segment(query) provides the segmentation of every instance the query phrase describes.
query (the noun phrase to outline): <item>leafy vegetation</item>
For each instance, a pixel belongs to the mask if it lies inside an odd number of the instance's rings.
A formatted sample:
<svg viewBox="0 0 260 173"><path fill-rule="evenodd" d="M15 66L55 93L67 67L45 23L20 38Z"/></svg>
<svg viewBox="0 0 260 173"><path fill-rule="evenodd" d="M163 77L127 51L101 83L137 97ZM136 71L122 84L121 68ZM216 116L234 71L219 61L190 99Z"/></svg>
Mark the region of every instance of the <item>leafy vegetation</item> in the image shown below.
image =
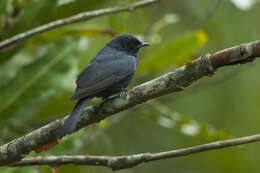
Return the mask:
<svg viewBox="0 0 260 173"><path fill-rule="evenodd" d="M0 52L0 145L69 113L75 103L68 101L74 90L77 75L87 65L89 61L115 34L124 33L131 33L152 44L141 52L137 74L131 83L131 87L151 79L167 71L187 63L201 55L238 44L259 39L260 28L258 24L260 12L260 3L256 3L248 9L240 9L230 1L221 1L213 16L197 30L192 29L207 16L207 12L213 5L211 1L183 1L173 0L171 1L162 1L160 5L148 6L138 10L105 16L59 28L30 38ZM137 153L154 152L180 148L236 136L250 135L259 131L260 119L259 115L260 91L260 82L258 78L260 64L257 60L252 64L223 69L212 78L206 78L193 85L186 91L160 98L121 113L122 115L109 118L96 125L87 128L67 137L58 145L49 151L39 154L31 153L30 156L47 155L80 154L105 155L120 155ZM46 23L81 12L120 5L125 5L134 1L114 1L102 0L96 1L74 0L0 0L0 41ZM239 173L259 170L259 144L255 143L250 145L194 155L189 157L161 161L142 165L125 171L132 172L233 172ZM48 166L40 167L8 168L0 168L0 173L35 173L52 172ZM107 168L68 165L59 168L59 172L110 172ZM91 104L101 100L95 98Z"/></svg>

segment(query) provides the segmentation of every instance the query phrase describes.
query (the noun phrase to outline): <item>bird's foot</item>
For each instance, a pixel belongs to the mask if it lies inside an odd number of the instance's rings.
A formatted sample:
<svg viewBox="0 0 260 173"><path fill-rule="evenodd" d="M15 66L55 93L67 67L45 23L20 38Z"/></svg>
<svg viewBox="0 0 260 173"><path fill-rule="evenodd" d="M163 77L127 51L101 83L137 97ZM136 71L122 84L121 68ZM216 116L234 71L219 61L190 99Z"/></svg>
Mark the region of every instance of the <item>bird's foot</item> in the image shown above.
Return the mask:
<svg viewBox="0 0 260 173"><path fill-rule="evenodd" d="M115 95L104 97L102 97L102 101L104 102L109 100L114 99L116 98L125 96L128 90L125 88L123 88L120 90L120 94L119 95Z"/></svg>
<svg viewBox="0 0 260 173"><path fill-rule="evenodd" d="M127 91L129 91L125 88L122 88L120 93L120 97L126 96L127 95Z"/></svg>

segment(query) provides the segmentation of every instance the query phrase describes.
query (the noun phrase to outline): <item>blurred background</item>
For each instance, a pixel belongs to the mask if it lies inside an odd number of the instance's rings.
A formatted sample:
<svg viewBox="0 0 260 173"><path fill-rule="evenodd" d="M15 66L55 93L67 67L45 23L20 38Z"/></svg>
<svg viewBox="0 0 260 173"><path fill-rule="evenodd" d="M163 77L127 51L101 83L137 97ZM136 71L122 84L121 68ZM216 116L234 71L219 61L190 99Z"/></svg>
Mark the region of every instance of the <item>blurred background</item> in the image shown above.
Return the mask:
<svg viewBox="0 0 260 173"><path fill-rule="evenodd" d="M258 0L167 0L141 9L100 17L84 22L70 25L34 36L10 48L0 52L0 145L6 143L69 113L76 102L68 101L74 91L76 78L80 71L84 69L92 57L115 35L121 33L130 33L152 44L140 53L138 70L129 88L152 79L178 67L206 53L210 53L242 43L258 40L260 35L260 4ZM192 146L209 142L259 133L260 121L260 82L259 78L260 68L260 60L256 59L253 63L222 68L211 78L206 77L196 82L184 91L157 98L111 117L64 138L61 143L50 150L39 154L32 153L28 156L67 155L120 155L151 152L158 152ZM81 12L129 4L136 0L98 0L0 0L0 41L17 34L49 22L76 14ZM230 173L259 172L260 146L259 142L241 146L194 154L189 156L146 163L139 166L120 171L130 173L148 172L208 173ZM59 168L59 172L63 173L76 172L100 172L104 173L113 171L106 168L99 167L67 165ZM52 172L49 166L35 166L20 168L0 168L0 173L35 173ZM90 103L100 102L98 98Z"/></svg>

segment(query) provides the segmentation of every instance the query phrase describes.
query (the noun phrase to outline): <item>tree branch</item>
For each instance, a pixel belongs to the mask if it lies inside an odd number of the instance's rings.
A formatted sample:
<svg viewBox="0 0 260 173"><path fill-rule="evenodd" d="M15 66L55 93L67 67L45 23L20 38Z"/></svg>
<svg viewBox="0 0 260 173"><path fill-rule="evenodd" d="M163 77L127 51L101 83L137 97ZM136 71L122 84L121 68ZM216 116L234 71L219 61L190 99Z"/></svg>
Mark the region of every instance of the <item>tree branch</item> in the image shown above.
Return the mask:
<svg viewBox="0 0 260 173"><path fill-rule="evenodd" d="M118 7L102 9L88 12L83 12L73 16L66 18L57 20L53 22L49 23L19 34L0 42L0 50L8 47L16 43L32 36L38 34L66 25L78 22L80 22L92 19L97 17L121 12L126 11L131 11L160 1L158 0L146 0L138 2L127 6L122 7Z"/></svg>
<svg viewBox="0 0 260 173"><path fill-rule="evenodd" d="M129 91L128 91L126 95L122 97L118 97L107 100L89 107L85 110L78 124L77 129L79 129L97 122L121 111L123 111L148 100L171 93L183 90L197 80L205 76L211 76L220 67L233 64L242 63L246 63L255 59L255 58L260 56L260 41L256 41L250 43L238 45L234 47L219 51L211 55L208 54L197 59L175 70L135 87ZM0 164L3 165L9 164L22 159L25 155L34 150L39 151L38 148L50 143L57 141L55 133L63 124L66 117L65 118L54 121L22 137L16 139L0 147Z"/></svg>
<svg viewBox="0 0 260 173"><path fill-rule="evenodd" d="M260 141L260 133L255 135L249 136L222 141L218 141L206 144L180 149L163 152L155 153L146 153L130 155L122 156L83 156L85 155L79 156L58 156L38 157L26 158L10 166L22 166L43 165L64 165L68 164L81 165L104 166L112 169L113 170L117 170L124 169L136 166L142 163L171 158L186 156L194 153L203 152L211 150L224 148L249 143Z"/></svg>

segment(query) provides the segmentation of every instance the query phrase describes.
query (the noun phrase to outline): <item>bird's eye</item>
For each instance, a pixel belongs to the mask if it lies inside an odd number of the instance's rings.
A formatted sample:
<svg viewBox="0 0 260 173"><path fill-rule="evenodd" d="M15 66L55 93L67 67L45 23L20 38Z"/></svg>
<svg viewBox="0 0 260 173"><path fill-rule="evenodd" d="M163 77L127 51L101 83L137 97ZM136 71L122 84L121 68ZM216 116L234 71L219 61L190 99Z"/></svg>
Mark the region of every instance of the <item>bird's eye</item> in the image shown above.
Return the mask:
<svg viewBox="0 0 260 173"><path fill-rule="evenodd" d="M140 43L138 41L134 40L130 42L129 41L128 47L129 49L134 50L137 48L138 48L138 47Z"/></svg>

